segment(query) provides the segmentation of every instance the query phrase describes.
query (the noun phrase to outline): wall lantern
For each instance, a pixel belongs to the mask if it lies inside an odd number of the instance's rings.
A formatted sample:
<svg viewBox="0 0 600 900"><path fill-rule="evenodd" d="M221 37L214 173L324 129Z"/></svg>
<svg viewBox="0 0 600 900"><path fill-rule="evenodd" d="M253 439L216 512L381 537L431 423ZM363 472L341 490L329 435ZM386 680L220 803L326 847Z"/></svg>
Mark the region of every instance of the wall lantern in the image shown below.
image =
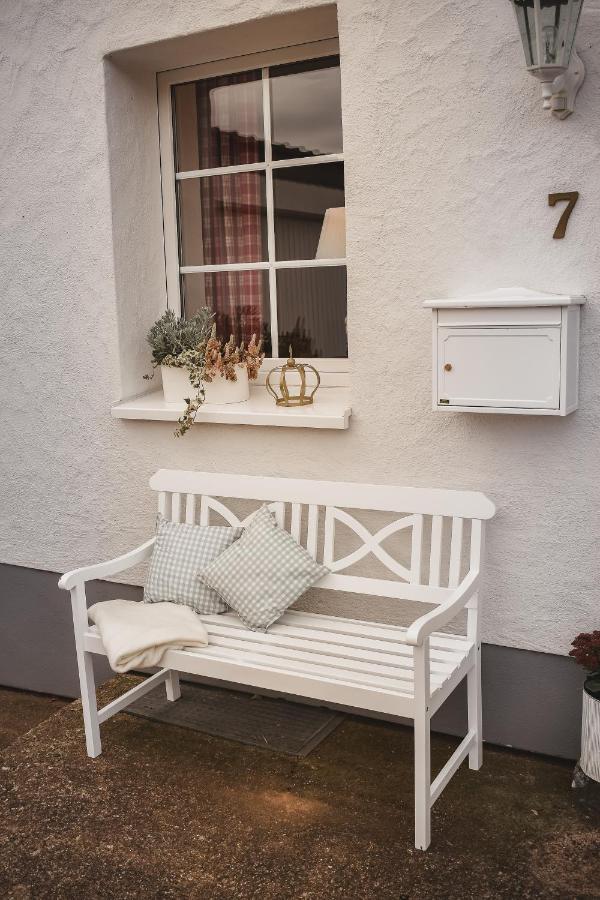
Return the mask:
<svg viewBox="0 0 600 900"><path fill-rule="evenodd" d="M514 7L525 54L528 71L540 81L542 87L543 107L551 110L556 117L564 119L574 111L576 95L584 79L585 73L584 65L574 48L574 41L584 0L509 0Z"/></svg>

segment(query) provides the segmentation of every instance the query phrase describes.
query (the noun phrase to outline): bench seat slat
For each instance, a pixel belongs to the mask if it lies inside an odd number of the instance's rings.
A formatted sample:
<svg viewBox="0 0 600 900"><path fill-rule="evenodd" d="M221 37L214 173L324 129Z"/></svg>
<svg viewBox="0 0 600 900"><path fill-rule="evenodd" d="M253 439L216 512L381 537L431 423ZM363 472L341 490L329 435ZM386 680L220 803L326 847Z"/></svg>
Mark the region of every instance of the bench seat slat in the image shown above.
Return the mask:
<svg viewBox="0 0 600 900"><path fill-rule="evenodd" d="M319 631L315 629L298 628L287 625L273 625L269 630L267 637L281 635L311 643L318 641L325 643L330 642L344 648L352 648L356 650L370 650L384 653L390 657L404 656L408 658L412 657L412 647L399 640L395 643L388 641L384 642L366 637L361 637L328 631ZM464 655L449 651L435 650L436 660L454 664ZM255 639L242 624L241 628L235 629L241 640L251 642Z"/></svg>
<svg viewBox="0 0 600 900"><path fill-rule="evenodd" d="M296 642L300 646L290 646L289 642L284 641L252 644L229 637L224 637L215 633L209 628L210 646L227 648L245 653L251 648L270 656L286 659L293 659L311 664L315 663L329 666L346 672L350 671L386 677L413 680L414 665L407 659L394 665L391 660L385 664L355 655L343 655L336 646L320 644L313 646L306 643ZM453 671L453 667L447 666L441 671L432 667L431 682L440 685ZM331 647L332 652L328 652L327 647Z"/></svg>
<svg viewBox="0 0 600 900"><path fill-rule="evenodd" d="M285 615L265 633L252 631L246 628L235 614L202 616L209 635L211 656L216 659L221 651L229 659L263 661L269 667L289 667L290 671L302 671L319 676L324 675L347 684L360 684L398 690L413 695L414 669L413 647L404 643L405 628L394 626L386 628L378 624L356 620L341 620L316 614L292 612ZM452 650L437 650L432 646L430 660L430 676L432 694L444 685L463 664L473 644L463 637L451 642L456 648ZM382 631L387 632L387 638L384 642L378 639ZM327 631L321 629L325 618L329 627ZM314 627L296 627L297 622Z"/></svg>
<svg viewBox="0 0 600 900"><path fill-rule="evenodd" d="M278 621L284 624L292 624L292 619L298 624L325 630L330 629L339 633L363 635L367 632L371 633L379 639L397 642L400 636L405 634L408 629L403 626L396 626L372 621L353 619L345 617L331 616L315 613L306 613L295 610L290 610ZM460 634L444 633L433 633L430 640L432 647L451 650L467 651L472 644L468 638Z"/></svg>
<svg viewBox="0 0 600 900"><path fill-rule="evenodd" d="M215 659L230 659L258 664L265 668L282 668L287 671L328 678L333 681L339 681L348 685L367 686L384 689L405 694L413 694L413 680L408 678L402 679L398 677L392 678L363 673L355 669L347 669L341 670L329 665L325 657L322 663L309 662L297 659L292 656L284 657L275 657L261 651L259 646L242 651L232 648L210 645L198 651L204 657Z"/></svg>
<svg viewBox="0 0 600 900"><path fill-rule="evenodd" d="M278 666L265 667L260 657L255 661L239 654L233 655L228 659L217 657L203 657L199 651L168 651L163 659L163 664L180 672L188 671L211 678L224 678L228 681L314 699L319 699L327 703L338 703L358 709L372 710L398 716L413 717L414 691L402 691L381 686L376 687L365 684L348 683L333 678L331 671L325 676L302 671L289 671L281 659Z"/></svg>
<svg viewBox="0 0 600 900"><path fill-rule="evenodd" d="M353 646L347 643L336 643L313 639L308 640L292 636L287 631L275 634L268 633L257 638L261 644L271 647L276 647L312 653L319 653L348 660L358 660L378 665L389 666L393 668L414 668L414 661L411 647L401 644L397 651L391 647L388 652L380 652ZM252 638L245 639L235 630L205 621L210 638L216 642L235 640L242 649L245 643L254 642ZM450 662L448 657L442 661L432 657L431 662L431 671L443 674L453 671L457 662L462 658L462 654L453 656Z"/></svg>
<svg viewBox="0 0 600 900"><path fill-rule="evenodd" d="M264 666L260 655L252 659L247 655L238 652L227 658L216 655L210 656L205 653L208 648L181 650L168 650L163 657L162 665L179 673L188 673L224 681L320 700L326 703L337 703L359 709L371 710L402 717L413 717L414 692L379 686L375 687L367 684L349 683L332 677L332 671L323 676L302 670L292 671L286 668L285 660L273 661L272 666ZM104 654L102 643L96 628L92 627L84 634L84 644L88 652Z"/></svg>
<svg viewBox="0 0 600 900"><path fill-rule="evenodd" d="M403 641L407 628L293 611L286 614L265 633L248 630L234 613L201 616L209 635L209 647L184 652L204 660L250 667L261 667L272 674L285 673L292 677L304 676L342 686L346 689L359 688L374 689L406 699L414 697L414 669L413 648ZM467 639L459 637L448 640L444 635L434 635L431 640L430 676L432 696L449 682L463 665L473 645ZM98 640L97 628L91 628L89 634L91 639ZM438 641L450 647L437 648Z"/></svg>
<svg viewBox="0 0 600 900"><path fill-rule="evenodd" d="M342 624L336 628L334 617L325 622L319 621L327 617L316 614L307 616L307 621L300 627L296 626L297 619L289 618L287 613L276 624L272 625L266 635L267 639L272 635L282 635L309 641L317 641L328 642L356 649L370 650L396 656L403 655L412 658L413 648L403 641L407 628L399 628L392 634L382 636L380 630L371 630L371 622L355 623L361 628L347 626L342 619ZM430 656L440 662L448 662L454 667L459 659L468 653L471 645L466 639L453 643L452 647L439 647L432 637ZM231 614L202 617L205 624L235 630L241 639L250 641L255 639L256 633L247 629L235 615Z"/></svg>
<svg viewBox="0 0 600 900"><path fill-rule="evenodd" d="M341 686L346 689L363 689L380 691L389 697L396 696L405 700L414 698L414 669L374 663L360 657L346 658L339 655L339 648L335 646L335 655L314 652L312 639L297 643L306 649L287 648L284 643L268 643L271 635L249 631L246 627L223 629L230 634L224 637L214 633L215 625L208 620L231 618L227 616L205 616L205 620L209 634L209 646L195 650L169 651L166 656L178 657L179 672L186 672L185 665L181 665L182 660L196 658L200 661L211 661L269 671L274 675L280 673L295 677L306 677L314 681ZM456 653L455 664L446 671L431 671L432 700L464 663L465 655ZM102 650L97 627L92 626L86 634L88 648L95 652ZM190 672L197 671L192 663L189 668ZM277 681L272 686L277 689Z"/></svg>

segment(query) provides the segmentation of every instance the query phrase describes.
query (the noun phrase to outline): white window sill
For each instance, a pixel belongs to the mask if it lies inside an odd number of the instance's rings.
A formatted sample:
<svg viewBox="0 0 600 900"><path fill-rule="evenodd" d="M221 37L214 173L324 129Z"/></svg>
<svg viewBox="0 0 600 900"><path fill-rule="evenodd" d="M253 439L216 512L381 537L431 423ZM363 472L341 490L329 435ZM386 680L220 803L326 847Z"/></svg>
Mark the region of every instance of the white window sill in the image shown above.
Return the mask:
<svg viewBox="0 0 600 900"><path fill-rule="evenodd" d="M242 403L228 404L205 404L199 410L196 417L196 424L210 423L334 429L348 429L351 412L348 389L341 387L335 388L329 387L320 389L315 396L314 404L303 407L277 407L263 386L253 386L250 390L250 399ZM176 422L183 412L184 404L179 407L165 403L161 390L116 403L110 410L114 418Z"/></svg>

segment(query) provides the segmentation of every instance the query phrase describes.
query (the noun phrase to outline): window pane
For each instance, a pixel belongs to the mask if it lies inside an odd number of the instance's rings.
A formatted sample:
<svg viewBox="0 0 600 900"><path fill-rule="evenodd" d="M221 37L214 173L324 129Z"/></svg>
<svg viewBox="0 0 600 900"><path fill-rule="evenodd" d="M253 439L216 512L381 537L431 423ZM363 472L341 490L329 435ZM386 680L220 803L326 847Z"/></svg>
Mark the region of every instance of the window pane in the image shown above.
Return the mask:
<svg viewBox="0 0 600 900"><path fill-rule="evenodd" d="M273 171L276 250L276 259L281 260L321 258L345 258L345 218L343 210L345 204L343 163L330 163L320 165L296 166Z"/></svg>
<svg viewBox="0 0 600 900"><path fill-rule="evenodd" d="M264 161L264 138L261 71L257 70L230 75L219 76L174 86L173 93L176 171L187 171Z"/></svg>
<svg viewBox="0 0 600 900"><path fill-rule="evenodd" d="M265 184L265 175L261 172L245 172L237 174L185 179L177 182L180 250L181 265L208 265L230 263L260 262L267 259L267 238Z"/></svg>
<svg viewBox="0 0 600 900"><path fill-rule="evenodd" d="M186 318L190 318L197 313L200 308L207 306L214 312L218 336L226 340L233 333L238 342L243 341L248 343L253 334L263 338L263 348L266 354L271 355L269 291L268 271L252 271L208 273L198 273L183 275L181 279L182 307Z"/></svg>
<svg viewBox="0 0 600 900"><path fill-rule="evenodd" d="M286 357L290 343L296 357L318 357L347 358L346 305L346 267L331 266L299 269L282 269L277 272L279 355Z"/></svg>
<svg viewBox="0 0 600 900"><path fill-rule="evenodd" d="M342 152L341 91L339 57L329 57L324 59L282 65L270 68L272 120L272 152L274 160Z"/></svg>

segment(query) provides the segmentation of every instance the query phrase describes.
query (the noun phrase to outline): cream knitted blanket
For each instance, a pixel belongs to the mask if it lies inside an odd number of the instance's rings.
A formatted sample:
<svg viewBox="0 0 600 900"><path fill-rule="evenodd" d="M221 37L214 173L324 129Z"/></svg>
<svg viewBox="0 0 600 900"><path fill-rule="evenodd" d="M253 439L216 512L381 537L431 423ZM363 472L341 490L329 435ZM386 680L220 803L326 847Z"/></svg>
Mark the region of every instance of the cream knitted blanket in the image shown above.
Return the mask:
<svg viewBox="0 0 600 900"><path fill-rule="evenodd" d="M207 632L199 616L188 607L178 604L167 602L149 604L121 599L114 599L94 604L88 609L89 619L97 626L112 669L120 673L135 669L158 665L166 650L208 646Z"/></svg>

